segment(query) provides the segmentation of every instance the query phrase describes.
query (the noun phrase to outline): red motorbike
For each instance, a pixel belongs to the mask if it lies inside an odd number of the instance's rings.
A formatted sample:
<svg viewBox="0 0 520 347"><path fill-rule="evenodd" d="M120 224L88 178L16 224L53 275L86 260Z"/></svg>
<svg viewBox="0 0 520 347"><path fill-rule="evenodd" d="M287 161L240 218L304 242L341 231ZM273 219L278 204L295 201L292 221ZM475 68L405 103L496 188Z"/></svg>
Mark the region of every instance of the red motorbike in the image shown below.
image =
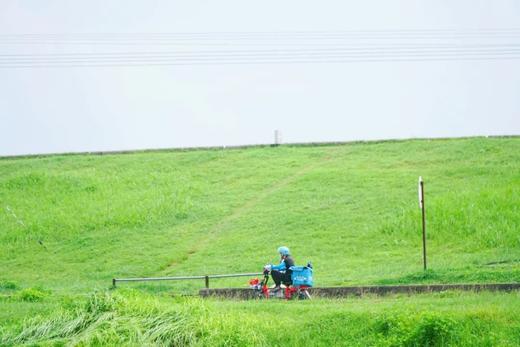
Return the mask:
<svg viewBox="0 0 520 347"><path fill-rule="evenodd" d="M299 274L294 273L300 271L298 269L304 267L294 267L293 273L293 284L288 285L282 290L275 291L271 288L268 287L270 273L270 269L264 269L263 274L263 279L261 280L255 278L249 281L249 286L253 289L255 297L265 299L274 298L291 300L292 299L298 299L302 300L307 299L311 299L311 296L308 290L312 285L306 285L294 280ZM305 269L312 269L309 263ZM294 282L298 282L298 284L294 284Z"/></svg>

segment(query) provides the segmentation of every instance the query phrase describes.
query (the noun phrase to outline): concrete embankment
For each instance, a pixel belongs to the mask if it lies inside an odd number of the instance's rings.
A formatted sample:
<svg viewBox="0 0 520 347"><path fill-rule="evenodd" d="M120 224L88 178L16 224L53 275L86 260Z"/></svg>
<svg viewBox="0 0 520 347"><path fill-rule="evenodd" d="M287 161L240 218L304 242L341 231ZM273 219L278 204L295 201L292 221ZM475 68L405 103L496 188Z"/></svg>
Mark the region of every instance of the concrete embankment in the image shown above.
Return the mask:
<svg viewBox="0 0 520 347"><path fill-rule="evenodd" d="M502 284L440 284L418 285L399 285L377 286L328 287L317 287L309 289L310 294L314 297L334 298L351 297L357 297L369 294L374 295L405 294L416 294L423 293L440 292L452 290L480 292L478 291L511 291L520 289L520 283L504 283ZM199 293L201 297L217 297L243 299L251 299L255 298L255 293L252 289L246 288L218 288L216 289L201 289Z"/></svg>

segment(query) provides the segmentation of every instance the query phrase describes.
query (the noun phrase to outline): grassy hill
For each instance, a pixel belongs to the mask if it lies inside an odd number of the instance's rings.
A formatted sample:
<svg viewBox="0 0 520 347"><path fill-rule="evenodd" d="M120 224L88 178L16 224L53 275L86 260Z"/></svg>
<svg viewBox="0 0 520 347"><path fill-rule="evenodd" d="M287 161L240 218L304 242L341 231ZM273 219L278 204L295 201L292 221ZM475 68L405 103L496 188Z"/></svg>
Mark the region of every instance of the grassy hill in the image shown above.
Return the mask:
<svg viewBox="0 0 520 347"><path fill-rule="evenodd" d="M0 294L0 321L15 325L32 312L47 314L63 304L63 297L86 294L95 289L107 289L112 277L191 275L258 271L264 263L276 261L276 247L283 244L291 248L298 263L313 260L317 286L359 284L485 282L520 282L520 137L355 143L335 146L287 146L224 150L170 151L112 155L68 155L0 160ZM422 272L420 222L420 212L417 201L417 179L420 174L425 180L428 237L429 272ZM193 291L203 283L185 283L127 285L153 293ZM31 295L31 288L38 293L47 293L45 300L33 303L12 299ZM245 286L244 278L213 282L212 286Z"/></svg>

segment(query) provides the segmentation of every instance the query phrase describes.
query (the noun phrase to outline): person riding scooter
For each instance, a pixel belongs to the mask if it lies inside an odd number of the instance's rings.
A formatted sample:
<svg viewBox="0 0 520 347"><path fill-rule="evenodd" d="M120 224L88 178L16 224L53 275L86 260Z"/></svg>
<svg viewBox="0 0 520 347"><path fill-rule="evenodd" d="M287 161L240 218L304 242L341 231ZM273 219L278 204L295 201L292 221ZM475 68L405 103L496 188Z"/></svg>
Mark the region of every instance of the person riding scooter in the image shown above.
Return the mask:
<svg viewBox="0 0 520 347"><path fill-rule="evenodd" d="M291 255L288 247L282 246L277 250L281 257L281 261L279 265L270 265L266 266L271 270L271 275L273 280L275 284L273 291L277 291L281 288L280 286L282 283L287 286L292 284L291 275L292 271L289 267L296 265Z"/></svg>

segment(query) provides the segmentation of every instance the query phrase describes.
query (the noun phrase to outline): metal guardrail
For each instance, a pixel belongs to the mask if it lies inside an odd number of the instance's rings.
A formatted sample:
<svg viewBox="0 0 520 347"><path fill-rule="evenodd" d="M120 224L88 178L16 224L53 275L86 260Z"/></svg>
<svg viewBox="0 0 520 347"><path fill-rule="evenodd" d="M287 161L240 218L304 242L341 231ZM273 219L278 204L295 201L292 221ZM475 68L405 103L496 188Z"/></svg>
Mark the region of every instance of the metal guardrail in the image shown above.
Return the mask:
<svg viewBox="0 0 520 347"><path fill-rule="evenodd" d="M117 282L136 282L159 281L167 281L190 280L198 280L203 279L205 282L205 288L208 289L209 287L209 279L241 277L252 276L258 276L263 274L261 273L242 273L238 274L226 274L210 275L188 276L166 277L160 277L138 278L112 278L112 284L115 288Z"/></svg>

